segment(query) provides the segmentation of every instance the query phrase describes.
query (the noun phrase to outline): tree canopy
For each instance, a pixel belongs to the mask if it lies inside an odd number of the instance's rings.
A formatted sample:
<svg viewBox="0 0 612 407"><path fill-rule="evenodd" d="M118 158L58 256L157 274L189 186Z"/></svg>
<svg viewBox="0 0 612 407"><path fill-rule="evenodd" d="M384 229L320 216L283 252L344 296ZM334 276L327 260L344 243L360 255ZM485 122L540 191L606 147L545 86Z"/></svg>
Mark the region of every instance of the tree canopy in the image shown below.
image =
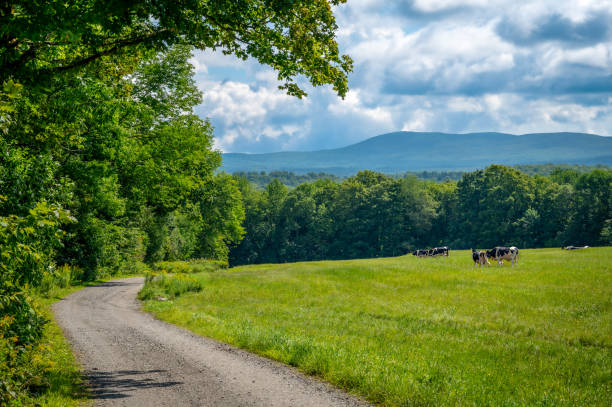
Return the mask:
<svg viewBox="0 0 612 407"><path fill-rule="evenodd" d="M337 27L331 8L347 0L158 0L92 0L74 1L52 0L6 0L0 6L0 84L12 79L21 83L44 83L59 73L84 67L106 56L132 57L143 49L161 51L178 44L186 44L197 49L218 49L242 59L253 58L277 71L283 87L290 94L300 97L306 95L296 82L298 76L305 76L313 86L331 84L339 95L344 96L347 91L347 74L352 68L352 61L347 55L340 55L335 37Z"/></svg>

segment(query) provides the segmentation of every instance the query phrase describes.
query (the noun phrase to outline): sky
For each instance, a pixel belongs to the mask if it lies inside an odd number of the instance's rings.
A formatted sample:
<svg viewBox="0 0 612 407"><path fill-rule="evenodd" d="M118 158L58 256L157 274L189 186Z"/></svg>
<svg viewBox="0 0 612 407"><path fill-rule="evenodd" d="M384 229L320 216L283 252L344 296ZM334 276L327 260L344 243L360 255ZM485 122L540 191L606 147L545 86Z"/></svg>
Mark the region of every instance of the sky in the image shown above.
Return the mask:
<svg viewBox="0 0 612 407"><path fill-rule="evenodd" d="M569 131L612 136L612 0L462 0L348 0L347 4L334 8L338 26L337 39L341 53L349 54L354 59L354 70L349 77L350 90L343 101L328 87L304 87L309 96L301 100L281 92L274 70L251 60L245 61L217 52L197 52L191 61L196 71L196 82L203 95L203 103L195 108L197 115L208 117L215 128L215 147L224 152L243 152L306 151L342 147L377 135L400 130L460 133L497 131L516 134Z"/></svg>

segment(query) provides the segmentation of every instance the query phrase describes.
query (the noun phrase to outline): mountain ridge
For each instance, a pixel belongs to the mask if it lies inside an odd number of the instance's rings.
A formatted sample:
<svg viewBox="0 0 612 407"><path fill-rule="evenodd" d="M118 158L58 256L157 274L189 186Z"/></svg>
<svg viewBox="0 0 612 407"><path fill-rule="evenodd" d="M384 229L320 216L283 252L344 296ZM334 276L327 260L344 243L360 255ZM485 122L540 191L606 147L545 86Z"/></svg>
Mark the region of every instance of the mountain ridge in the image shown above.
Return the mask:
<svg viewBox="0 0 612 407"><path fill-rule="evenodd" d="M586 133L561 132L557 133L528 133L519 135L495 132L465 133L458 134L435 132L407 132L403 131L383 134L340 148L302 152L294 151L255 154L243 153L223 153L223 164L221 169L228 172L245 171L292 171L298 173L321 171L339 175L349 175L363 169L367 169L389 173L425 170L474 170L494 163L507 165L557 163L594 165L599 164L612 165L612 138Z"/></svg>

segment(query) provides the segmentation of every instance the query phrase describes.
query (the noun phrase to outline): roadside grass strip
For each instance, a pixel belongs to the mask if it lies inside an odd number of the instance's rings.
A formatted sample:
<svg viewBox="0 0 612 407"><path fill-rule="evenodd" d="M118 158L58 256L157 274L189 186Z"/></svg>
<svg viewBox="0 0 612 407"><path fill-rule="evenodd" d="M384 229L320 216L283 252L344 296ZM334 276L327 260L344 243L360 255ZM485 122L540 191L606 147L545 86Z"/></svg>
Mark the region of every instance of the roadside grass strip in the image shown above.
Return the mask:
<svg viewBox="0 0 612 407"><path fill-rule="evenodd" d="M35 306L47 322L44 327L42 339L31 350L27 355L27 363L20 367L30 378L26 382L29 391L24 391L10 402L10 406L38 406L63 407L88 405L88 394L80 372L80 368L61 329L54 320L51 310L52 304L68 294L84 287L83 285L73 286L67 283L65 288L54 286L44 295L32 291Z"/></svg>
<svg viewBox="0 0 612 407"><path fill-rule="evenodd" d="M57 293L57 297L40 299L43 306L45 316L49 321L45 327L43 342L47 348L45 356L49 367L45 374L45 379L48 383L48 388L45 393L40 394L36 400L42 406L83 406L89 400L87 391L81 375L80 368L61 329L54 320L50 311L51 305L59 299L78 289L83 288L82 286L65 289Z"/></svg>
<svg viewBox="0 0 612 407"><path fill-rule="evenodd" d="M23 367L33 377L28 381L29 391L22 392L17 399L11 401L11 406L27 406L56 407L85 406L91 405L90 395L82 375L81 369L72 352L70 346L61 329L55 321L51 308L53 304L75 291L90 286L112 279L131 277L135 274L124 273L92 282L83 283L71 281L70 272L74 274L75 270L67 267L60 270L56 277L47 283L42 285L39 290L33 290L29 293L34 299L35 306L47 322L44 327L43 336L29 356L27 365Z"/></svg>
<svg viewBox="0 0 612 407"><path fill-rule="evenodd" d="M477 405L482 406L612 406L612 248L592 248L584 251L565 251L558 249L521 250L518 266L474 268L469 251L452 251L449 258L416 258L412 256L378 259L247 266L211 273L189 274L201 282L201 292L186 292L171 301L145 301L144 308L162 319L193 331L297 367L380 405L403 406Z"/></svg>

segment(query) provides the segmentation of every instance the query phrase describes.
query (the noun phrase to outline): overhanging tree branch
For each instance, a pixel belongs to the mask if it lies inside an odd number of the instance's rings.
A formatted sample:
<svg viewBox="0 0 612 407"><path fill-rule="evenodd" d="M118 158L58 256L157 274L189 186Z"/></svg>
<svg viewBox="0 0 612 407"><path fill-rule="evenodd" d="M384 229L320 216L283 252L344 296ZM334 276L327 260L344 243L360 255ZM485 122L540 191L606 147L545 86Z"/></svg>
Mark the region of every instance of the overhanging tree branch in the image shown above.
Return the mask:
<svg viewBox="0 0 612 407"><path fill-rule="evenodd" d="M142 35L137 37L124 39L114 42L110 48L105 50L96 52L89 56L72 62L68 64L51 68L50 70L59 72L83 66L100 58L106 56L113 54L129 46L137 45L161 36L169 32L170 30L165 29L158 31Z"/></svg>

